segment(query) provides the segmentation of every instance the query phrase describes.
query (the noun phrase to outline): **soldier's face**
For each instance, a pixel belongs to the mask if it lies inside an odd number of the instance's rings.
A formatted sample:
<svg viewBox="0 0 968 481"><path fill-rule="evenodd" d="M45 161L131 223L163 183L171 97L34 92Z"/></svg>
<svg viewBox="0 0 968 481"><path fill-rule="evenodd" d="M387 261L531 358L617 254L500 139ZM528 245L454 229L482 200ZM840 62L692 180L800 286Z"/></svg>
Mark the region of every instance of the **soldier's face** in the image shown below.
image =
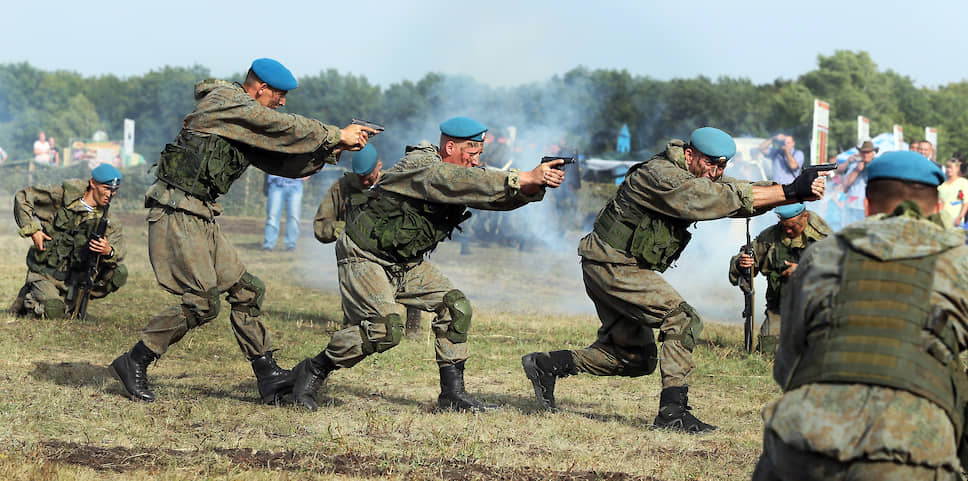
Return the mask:
<svg viewBox="0 0 968 481"><path fill-rule="evenodd" d="M94 200L97 205L102 207L108 204L113 194L112 190L108 184L99 183L91 179L90 182L90 187L93 193Z"/></svg>
<svg viewBox="0 0 968 481"><path fill-rule="evenodd" d="M465 167L475 167L480 165L480 157L483 151L483 143L476 141L465 141L463 142L453 142L453 145L448 145L448 155L442 161Z"/></svg>
<svg viewBox="0 0 968 481"><path fill-rule="evenodd" d="M793 239L799 237L804 232L807 222L808 213L805 210L804 212L792 218L780 220L779 224L782 232L788 238Z"/></svg>
<svg viewBox="0 0 968 481"><path fill-rule="evenodd" d="M263 84L256 92L255 100L262 105L271 109L275 109L286 104L286 97L287 91L278 90L271 87L267 84Z"/></svg>
<svg viewBox="0 0 968 481"><path fill-rule="evenodd" d="M727 161L724 160L720 161L714 160L689 146L684 152L688 169L696 178L704 177L714 181L718 180L722 175L725 169Z"/></svg>
<svg viewBox="0 0 968 481"><path fill-rule="evenodd" d="M376 165L372 171L368 174L359 177L362 187L368 188L375 184L379 179L381 172L382 162L378 161Z"/></svg>

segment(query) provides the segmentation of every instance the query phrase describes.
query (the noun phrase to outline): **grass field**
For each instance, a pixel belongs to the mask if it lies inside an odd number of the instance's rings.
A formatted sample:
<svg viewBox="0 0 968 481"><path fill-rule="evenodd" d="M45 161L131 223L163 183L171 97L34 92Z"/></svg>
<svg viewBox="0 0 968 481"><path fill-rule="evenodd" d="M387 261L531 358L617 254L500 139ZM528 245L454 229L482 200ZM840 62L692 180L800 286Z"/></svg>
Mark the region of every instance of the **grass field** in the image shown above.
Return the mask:
<svg viewBox="0 0 968 481"><path fill-rule="evenodd" d="M578 268L575 253L551 254L475 247L474 264L458 254L457 243L443 243L431 259L476 303L466 378L468 391L504 409L481 414L432 412L439 388L427 315L422 336L329 377L319 411L259 405L252 370L241 354L228 326L226 305L217 320L190 333L148 371L158 402L138 403L127 400L105 366L136 342L147 318L178 300L157 287L147 257L143 214L124 216L129 249L129 282L120 292L92 304L84 322L23 320L0 313L0 480L200 479L265 480L341 479L570 480L680 480L749 479L761 446L761 407L780 392L771 379L769 361L743 353L740 325L709 322L695 354L697 365L689 400L700 419L721 426L717 432L698 436L651 430L661 388L658 374L635 379L577 376L558 381L558 413L539 412L530 384L520 370L520 356L532 351L586 346L594 338L598 319L586 308L571 308L586 301L568 274ZM267 282L264 320L275 338L276 358L285 368L317 353L342 322L331 246L318 245L307 232L296 252L259 251L262 219L233 218L221 221L250 271ZM28 241L16 237L11 220L0 222L0 304L8 306L22 282ZM562 279L563 287L544 281L549 277Z"/></svg>

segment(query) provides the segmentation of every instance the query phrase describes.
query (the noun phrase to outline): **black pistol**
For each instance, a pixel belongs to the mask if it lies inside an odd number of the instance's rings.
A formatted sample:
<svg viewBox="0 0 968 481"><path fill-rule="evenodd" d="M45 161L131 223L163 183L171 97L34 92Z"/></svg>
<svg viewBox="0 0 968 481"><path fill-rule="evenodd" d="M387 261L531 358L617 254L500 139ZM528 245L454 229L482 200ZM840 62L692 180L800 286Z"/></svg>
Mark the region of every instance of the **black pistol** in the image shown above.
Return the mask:
<svg viewBox="0 0 968 481"><path fill-rule="evenodd" d="M358 119L351 119L351 124L359 125L367 127L372 129L376 131L375 133L369 133L370 136L376 135L383 132L386 129L383 125L376 123Z"/></svg>
<svg viewBox="0 0 968 481"><path fill-rule="evenodd" d="M541 163L551 162L559 159L564 160L564 162L554 167L554 169L563 171L565 166L571 164L576 164L577 153L576 151L573 155L569 156L545 156L541 158Z"/></svg>

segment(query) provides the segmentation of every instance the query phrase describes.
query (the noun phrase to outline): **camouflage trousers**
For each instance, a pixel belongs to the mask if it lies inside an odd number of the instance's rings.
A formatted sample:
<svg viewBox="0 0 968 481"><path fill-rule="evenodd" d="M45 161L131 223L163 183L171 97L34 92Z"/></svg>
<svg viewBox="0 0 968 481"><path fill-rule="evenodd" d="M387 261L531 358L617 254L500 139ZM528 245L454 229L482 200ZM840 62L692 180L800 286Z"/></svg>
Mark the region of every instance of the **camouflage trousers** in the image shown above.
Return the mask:
<svg viewBox="0 0 968 481"><path fill-rule="evenodd" d="M73 287L66 282L43 273L28 271L25 282L11 308L11 313L17 315L29 315L40 318L65 318L67 303L72 301L74 296ZM105 297L123 286L127 278L127 268L123 265L112 268L102 268L95 278L90 294L90 299L97 299Z"/></svg>
<svg viewBox="0 0 968 481"><path fill-rule="evenodd" d="M230 320L234 335L243 353L251 360L267 352L271 346L269 332L258 318L265 289L261 281L247 272L232 244L223 236L217 223L180 211L156 207L149 210L148 219L149 257L158 283L168 292L181 296L181 303L171 307L154 316L143 330L142 340L146 346L158 355L165 353L170 345L179 341L187 332L216 318L220 309L220 298L224 293L231 307Z"/></svg>
<svg viewBox="0 0 968 481"><path fill-rule="evenodd" d="M366 345L382 345L378 352L391 348L399 342L399 336L391 336L387 322L382 321L393 315L406 320L406 308L409 307L436 314L431 325L435 337L436 362L441 366L455 364L468 358L469 350L466 342L454 342L447 337L452 328L453 315L444 300L446 295L454 289L451 283L436 267L425 261L410 263L393 263L380 258L358 247L347 235L343 233L335 243L345 328L333 335L324 352L338 367L349 368L368 356Z"/></svg>
<svg viewBox="0 0 968 481"><path fill-rule="evenodd" d="M602 376L637 376L651 373L655 367L655 340L653 329L659 329L659 340L663 341L658 362L664 387L687 386L689 377L695 368L691 352L701 330L701 321L696 313L670 285L657 273L632 265L602 263L582 260L583 281L587 293L595 305L601 324L596 341L588 348L572 351L577 371Z"/></svg>
<svg viewBox="0 0 968 481"><path fill-rule="evenodd" d="M764 320L761 326L757 347L757 351L770 355L775 354L780 334L781 320L779 312L767 309L764 315Z"/></svg>
<svg viewBox="0 0 968 481"><path fill-rule="evenodd" d="M933 467L889 461L859 459L848 462L842 462L827 456L790 447L771 431L766 430L764 436L764 449L752 477L752 481L775 481L786 480L809 481L902 481L930 480L934 481L963 479L961 475L943 467Z"/></svg>

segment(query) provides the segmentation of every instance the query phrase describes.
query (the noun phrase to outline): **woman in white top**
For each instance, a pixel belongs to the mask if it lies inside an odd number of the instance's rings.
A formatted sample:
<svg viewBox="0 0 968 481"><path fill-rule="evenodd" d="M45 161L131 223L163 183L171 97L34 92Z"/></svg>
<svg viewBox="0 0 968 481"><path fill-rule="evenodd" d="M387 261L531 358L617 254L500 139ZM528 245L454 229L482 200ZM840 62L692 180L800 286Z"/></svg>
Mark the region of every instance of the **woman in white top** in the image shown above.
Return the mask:
<svg viewBox="0 0 968 481"><path fill-rule="evenodd" d="M947 178L944 183L940 184L938 188L939 192L939 200L943 203L942 214L942 218L946 224L958 227L963 226L968 205L965 201L968 196L968 179L961 176L961 167L962 161L955 157L951 157L945 163L945 173Z"/></svg>

